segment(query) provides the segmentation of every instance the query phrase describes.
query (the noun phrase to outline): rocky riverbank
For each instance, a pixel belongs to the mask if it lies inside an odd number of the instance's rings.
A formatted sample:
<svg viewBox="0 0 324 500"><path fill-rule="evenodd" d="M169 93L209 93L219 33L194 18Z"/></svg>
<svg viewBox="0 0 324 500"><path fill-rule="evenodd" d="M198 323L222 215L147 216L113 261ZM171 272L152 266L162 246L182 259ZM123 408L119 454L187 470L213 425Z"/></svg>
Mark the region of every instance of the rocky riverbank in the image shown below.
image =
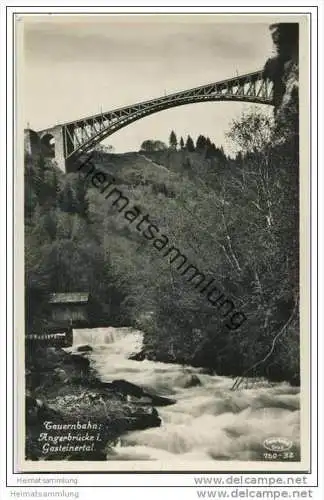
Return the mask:
<svg viewBox="0 0 324 500"><path fill-rule="evenodd" d="M148 393L134 384L125 380L116 380L106 383L100 381L88 358L91 347L79 348L79 352L67 352L63 349L51 347L27 347L26 364L26 460L106 460L107 456L113 453L112 449L121 434L131 430L140 430L161 425L161 420L155 406L163 406L174 403L173 400Z"/></svg>

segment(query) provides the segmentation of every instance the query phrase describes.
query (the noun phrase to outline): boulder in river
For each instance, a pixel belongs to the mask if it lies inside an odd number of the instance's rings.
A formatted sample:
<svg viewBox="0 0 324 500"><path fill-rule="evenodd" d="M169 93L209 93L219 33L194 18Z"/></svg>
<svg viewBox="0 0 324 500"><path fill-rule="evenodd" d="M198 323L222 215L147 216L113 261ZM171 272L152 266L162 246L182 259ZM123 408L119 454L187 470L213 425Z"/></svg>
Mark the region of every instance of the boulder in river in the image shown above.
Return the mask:
<svg viewBox="0 0 324 500"><path fill-rule="evenodd" d="M138 361L144 361L146 359L146 355L144 351L143 350L136 353L130 355L128 359Z"/></svg>
<svg viewBox="0 0 324 500"><path fill-rule="evenodd" d="M184 388L189 388L198 386L202 385L200 380L198 376L195 374L190 374L187 379L184 384Z"/></svg>
<svg viewBox="0 0 324 500"><path fill-rule="evenodd" d="M175 404L175 400L165 397L160 396L153 394L134 384L125 380L114 380L111 384L111 386L118 391L118 392L137 399L136 403L137 402L141 404L150 404L154 406L166 406L170 405ZM135 402L134 399L131 399L132 402Z"/></svg>
<svg viewBox="0 0 324 500"><path fill-rule="evenodd" d="M81 353L86 352L84 353L88 352L92 352L93 350L93 349L90 345L86 344L87 345L82 345L77 347L76 351L79 352L83 352Z"/></svg>

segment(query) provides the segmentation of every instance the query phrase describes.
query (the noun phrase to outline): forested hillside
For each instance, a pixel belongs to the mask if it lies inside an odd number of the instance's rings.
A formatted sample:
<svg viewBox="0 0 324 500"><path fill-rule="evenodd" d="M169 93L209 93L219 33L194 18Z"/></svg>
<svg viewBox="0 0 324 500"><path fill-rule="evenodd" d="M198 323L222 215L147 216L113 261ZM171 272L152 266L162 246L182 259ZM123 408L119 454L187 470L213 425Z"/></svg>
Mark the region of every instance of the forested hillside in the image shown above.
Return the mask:
<svg viewBox="0 0 324 500"><path fill-rule="evenodd" d="M280 26L273 29L280 64L274 58L266 68L275 72L275 83L280 79L281 93L276 102L276 114L273 120L256 110L250 110L232 125L229 136L238 150L235 158L226 157L221 146L217 147L205 138L193 142L170 143L169 147L143 148L137 153L118 155L94 152L92 162L98 170L114 177L116 186L129 201L157 229L154 240L125 218L120 207L104 197L83 172L64 175L49 161L41 157L26 157L25 209L26 281L26 317L28 329L42 328L46 323L46 305L49 292L89 291L94 303L93 323L109 325L135 325L145 332L143 350L140 357L204 367L219 374L239 376L265 376L273 380L289 380L293 383L299 383L298 160L298 89L291 82L297 78L296 64L288 50L281 54L282 30ZM194 279L190 280L180 272L181 266L170 254L163 256L162 235L204 276L205 282L212 280L223 300L232 301L243 316L240 322L229 322L232 312L226 312L221 302L208 300Z"/></svg>

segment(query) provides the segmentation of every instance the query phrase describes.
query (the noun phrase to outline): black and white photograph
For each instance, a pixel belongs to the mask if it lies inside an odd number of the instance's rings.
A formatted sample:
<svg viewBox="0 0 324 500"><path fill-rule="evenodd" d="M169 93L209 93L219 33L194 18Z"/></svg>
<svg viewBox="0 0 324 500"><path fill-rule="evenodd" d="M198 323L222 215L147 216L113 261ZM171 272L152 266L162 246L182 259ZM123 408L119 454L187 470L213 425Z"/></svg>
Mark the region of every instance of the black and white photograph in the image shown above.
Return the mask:
<svg viewBox="0 0 324 500"><path fill-rule="evenodd" d="M296 15L74 14L24 14L15 18L17 103L21 133L17 135L17 148L21 149L19 215L21 252L20 285L16 288L22 307L18 320L20 382L18 471L55 472L63 461L66 471L296 471L309 469L309 342L308 213L309 152L307 124L309 101L309 24L306 16Z"/></svg>

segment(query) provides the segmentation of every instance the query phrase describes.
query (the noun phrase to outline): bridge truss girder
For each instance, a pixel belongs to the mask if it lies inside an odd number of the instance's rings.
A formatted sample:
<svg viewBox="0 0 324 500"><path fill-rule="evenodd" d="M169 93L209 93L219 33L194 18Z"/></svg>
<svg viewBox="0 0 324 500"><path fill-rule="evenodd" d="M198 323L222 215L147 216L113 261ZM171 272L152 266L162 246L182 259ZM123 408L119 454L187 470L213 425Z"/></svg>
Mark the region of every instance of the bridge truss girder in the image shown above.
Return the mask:
<svg viewBox="0 0 324 500"><path fill-rule="evenodd" d="M273 105L273 83L263 77L263 73L259 71L214 83L205 85L184 91L171 94L158 98L98 114L79 120L62 124L64 159L69 160L91 149L98 143L122 128L138 120L154 113L174 107L194 103L216 101L237 101ZM41 134L47 133L44 129Z"/></svg>

